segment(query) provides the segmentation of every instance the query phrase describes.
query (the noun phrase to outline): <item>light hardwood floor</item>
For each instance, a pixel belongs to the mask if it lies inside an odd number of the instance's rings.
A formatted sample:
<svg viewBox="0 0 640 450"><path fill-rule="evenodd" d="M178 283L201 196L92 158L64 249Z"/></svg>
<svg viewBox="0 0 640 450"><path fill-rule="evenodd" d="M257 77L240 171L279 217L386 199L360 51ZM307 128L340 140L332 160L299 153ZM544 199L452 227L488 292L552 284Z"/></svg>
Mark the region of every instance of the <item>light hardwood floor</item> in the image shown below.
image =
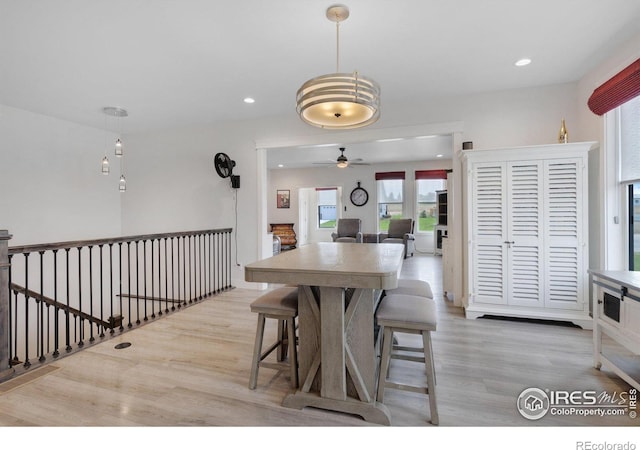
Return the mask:
<svg viewBox="0 0 640 450"><path fill-rule="evenodd" d="M233 289L168 317L55 362L0 391L0 426L132 426L136 427L217 426L256 426L355 427L372 426L358 417L309 408L300 411L282 407L281 402L290 389L287 373L261 368L256 391L247 389L257 316L249 311L249 303L262 292L245 289ZM588 390L618 392L629 390L629 386L610 372L592 368L592 335L590 331L564 326L495 319L466 320L462 311L442 296L440 257L418 255L405 261L401 277L418 277L431 283L438 306L438 328L433 337L437 381L440 428L465 426L496 427L577 426L616 427L637 426L639 422L628 417L547 416L538 421L525 420L516 410L516 399L523 389L531 387L554 390ZM430 427L428 401L423 395L389 389L385 394L385 402L391 411L392 427ZM401 377L419 379L425 372L417 364L405 363L394 366L393 372ZM127 349L114 348L119 342L131 342Z"/></svg>

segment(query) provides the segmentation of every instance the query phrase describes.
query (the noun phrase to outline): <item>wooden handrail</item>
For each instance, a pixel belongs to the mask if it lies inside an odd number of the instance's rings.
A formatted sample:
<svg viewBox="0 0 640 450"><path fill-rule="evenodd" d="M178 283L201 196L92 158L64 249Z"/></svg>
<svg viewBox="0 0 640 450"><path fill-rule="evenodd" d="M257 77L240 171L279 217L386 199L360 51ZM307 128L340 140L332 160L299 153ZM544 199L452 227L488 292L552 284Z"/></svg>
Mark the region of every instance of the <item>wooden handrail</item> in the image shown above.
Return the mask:
<svg viewBox="0 0 640 450"><path fill-rule="evenodd" d="M111 324L71 307L45 296L38 292L25 288L14 283L11 283L11 290L26 296L26 298L32 298L38 301L41 301L46 304L68 312L76 316L94 323L96 323L106 328L112 328Z"/></svg>
<svg viewBox="0 0 640 450"><path fill-rule="evenodd" d="M120 297L133 299L153 301L163 303L161 302L165 302L175 304L179 304L184 302L178 299L165 298L161 297L154 297L141 295L137 295L125 293L121 294L116 294L116 297Z"/></svg>
<svg viewBox="0 0 640 450"><path fill-rule="evenodd" d="M213 229L193 231L165 233L139 235L89 240L71 241L52 243L38 244L22 246L9 247L7 252L11 255L53 250L115 244L118 243L142 241L147 240L198 235L214 233L214 234L227 233L231 232L233 228L223 228L219 229Z"/></svg>

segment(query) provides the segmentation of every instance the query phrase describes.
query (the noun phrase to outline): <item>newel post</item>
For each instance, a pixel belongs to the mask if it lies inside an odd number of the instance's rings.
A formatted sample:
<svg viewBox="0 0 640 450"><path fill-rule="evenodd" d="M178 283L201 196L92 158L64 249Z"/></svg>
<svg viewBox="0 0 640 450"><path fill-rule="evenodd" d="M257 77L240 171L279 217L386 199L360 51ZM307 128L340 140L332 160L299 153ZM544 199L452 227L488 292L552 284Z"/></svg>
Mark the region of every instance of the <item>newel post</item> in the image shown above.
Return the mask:
<svg viewBox="0 0 640 450"><path fill-rule="evenodd" d="M9 303L10 299L9 280L9 271L10 267L8 255L8 242L12 237L7 230L0 230L0 382L10 373L9 358Z"/></svg>

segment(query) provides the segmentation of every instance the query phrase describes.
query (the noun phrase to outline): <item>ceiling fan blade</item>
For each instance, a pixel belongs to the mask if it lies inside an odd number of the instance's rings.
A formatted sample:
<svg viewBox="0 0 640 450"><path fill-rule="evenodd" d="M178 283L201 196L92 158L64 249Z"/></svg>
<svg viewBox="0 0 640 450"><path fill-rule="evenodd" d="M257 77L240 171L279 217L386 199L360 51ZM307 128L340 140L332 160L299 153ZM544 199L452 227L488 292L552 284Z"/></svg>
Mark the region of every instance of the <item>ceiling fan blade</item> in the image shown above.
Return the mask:
<svg viewBox="0 0 640 450"><path fill-rule="evenodd" d="M368 165L366 166L370 165L370 163L356 162L351 162L348 164L353 165Z"/></svg>

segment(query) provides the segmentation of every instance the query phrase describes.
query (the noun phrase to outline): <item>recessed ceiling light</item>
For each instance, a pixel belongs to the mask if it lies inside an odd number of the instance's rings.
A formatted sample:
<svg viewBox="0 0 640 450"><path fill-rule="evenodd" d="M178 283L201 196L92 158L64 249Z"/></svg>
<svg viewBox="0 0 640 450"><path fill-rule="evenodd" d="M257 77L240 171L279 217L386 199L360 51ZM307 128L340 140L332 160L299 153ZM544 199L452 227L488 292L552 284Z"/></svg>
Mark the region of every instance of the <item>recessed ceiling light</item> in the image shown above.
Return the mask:
<svg viewBox="0 0 640 450"><path fill-rule="evenodd" d="M283 168L285 166L282 164L278 164L279 169L280 168Z"/></svg>
<svg viewBox="0 0 640 450"><path fill-rule="evenodd" d="M528 65L532 62L531 59L527 58L522 58L515 62L515 65L519 67L520 67Z"/></svg>
<svg viewBox="0 0 640 450"><path fill-rule="evenodd" d="M436 157L439 158L443 157L443 155L441 154L437 154Z"/></svg>
<svg viewBox="0 0 640 450"><path fill-rule="evenodd" d="M248 104L251 104L255 102L255 100L254 99L250 97L245 97L243 101Z"/></svg>

